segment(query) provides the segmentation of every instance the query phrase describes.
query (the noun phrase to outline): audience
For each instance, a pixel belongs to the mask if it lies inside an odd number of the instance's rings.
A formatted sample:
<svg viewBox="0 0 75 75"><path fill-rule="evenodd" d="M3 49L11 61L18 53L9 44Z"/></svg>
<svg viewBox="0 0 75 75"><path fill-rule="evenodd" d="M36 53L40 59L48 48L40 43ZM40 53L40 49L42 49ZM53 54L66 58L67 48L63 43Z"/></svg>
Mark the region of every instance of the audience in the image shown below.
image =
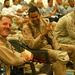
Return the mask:
<svg viewBox="0 0 75 75"><path fill-rule="evenodd" d="M19 4L21 4L23 6L28 6L28 3L24 0L19 0Z"/></svg>
<svg viewBox="0 0 75 75"><path fill-rule="evenodd" d="M49 17L50 21L56 21L56 23L59 19L58 14L60 14L60 11L59 11L56 3L54 7L53 4L53 0L48 0L48 5L46 9L47 13L47 14L51 14L51 15L50 19Z"/></svg>
<svg viewBox="0 0 75 75"><path fill-rule="evenodd" d="M61 17L66 14L67 14L67 12L63 5L62 4L62 0L56 0L57 4L57 8L58 8L60 14L58 15Z"/></svg>
<svg viewBox="0 0 75 75"><path fill-rule="evenodd" d="M12 25L12 32L13 33L9 34L8 39L15 39L20 40L18 39L22 38L22 35L20 30L17 29L22 29L20 28L24 25L22 24L27 22L26 21L28 22L29 19L27 17L23 17L23 19L18 16L17 15L10 6L10 1L9 0L5 0L4 3L4 7L1 12L2 15L10 15L8 16L12 17L12 22L13 20ZM13 34L14 32L14 36Z"/></svg>
<svg viewBox="0 0 75 75"><path fill-rule="evenodd" d="M75 43L74 26L75 22L74 18L75 18L74 0L69 0L69 7L66 9L64 8L62 4L62 0L56 0L56 3L54 7L53 4L53 0L48 0L48 6L45 8L43 3L42 0L37 0L37 4L34 0L31 0L27 5L27 2L23 0L11 0L13 1L13 5L10 6L10 0L5 0L3 5L1 7L0 5L1 10L0 21L1 31L1 50L3 51L1 59L2 60L4 64L8 64L10 65L6 65L6 70L8 75L10 75L7 69L11 69L7 66L13 65L11 66L17 66L22 64L29 60L29 59L28 55L23 52L22 54L15 51L14 50L11 46L7 41L8 39L16 39L21 41L27 44L30 48L36 50L34 49L46 50L48 51L52 65L55 75L66 75L66 64L69 60L68 54L69 55L73 63L74 69L75 71L75 62L74 58L75 54L75 46L74 48ZM4 34L4 32L3 27L1 26L3 26L4 22L6 25L4 27L5 28L7 29ZM46 23L48 22L42 19L46 19L45 18L49 19L49 23ZM11 57L6 58L2 58L8 55ZM11 48L6 48L8 44ZM11 21L10 17L12 17L12 22ZM6 49L5 52L2 49ZM15 57L14 61L13 58L13 57ZM48 42L50 39L50 43ZM12 27L11 24L11 22L12 23ZM46 39L49 38L49 40ZM22 56L22 57L19 56L23 55ZM41 58L40 55L39 58ZM55 39L54 37L55 35ZM61 52L60 50L61 48ZM20 62L19 60L20 58ZM3 15L5 16L2 16ZM6 39L7 37L7 40Z"/></svg>
<svg viewBox="0 0 75 75"><path fill-rule="evenodd" d="M11 6L16 13L20 16L25 15L26 15L28 14L24 11L28 9L29 8L21 5L20 5L18 0L13 0L13 5Z"/></svg>
<svg viewBox="0 0 75 75"><path fill-rule="evenodd" d="M39 0L37 2L37 7L41 15L41 18L45 20L46 20L46 21L51 23L53 30L54 30L55 25L56 27L56 22L54 21L50 22L49 20L49 19L51 16L51 14L47 14L46 8L44 6L43 2Z"/></svg>
<svg viewBox="0 0 75 75"><path fill-rule="evenodd" d="M37 2L37 7L40 13L42 18L47 18L51 17L51 14L47 14L46 8L44 6L43 2L39 0Z"/></svg>
<svg viewBox="0 0 75 75"><path fill-rule="evenodd" d="M28 4L29 7L36 6L36 4L35 0L30 0L30 2Z"/></svg>
<svg viewBox="0 0 75 75"><path fill-rule="evenodd" d="M10 0L5 0L4 2L4 6L1 12L2 15L9 15L13 17L17 17L16 14L16 13L10 6Z"/></svg>

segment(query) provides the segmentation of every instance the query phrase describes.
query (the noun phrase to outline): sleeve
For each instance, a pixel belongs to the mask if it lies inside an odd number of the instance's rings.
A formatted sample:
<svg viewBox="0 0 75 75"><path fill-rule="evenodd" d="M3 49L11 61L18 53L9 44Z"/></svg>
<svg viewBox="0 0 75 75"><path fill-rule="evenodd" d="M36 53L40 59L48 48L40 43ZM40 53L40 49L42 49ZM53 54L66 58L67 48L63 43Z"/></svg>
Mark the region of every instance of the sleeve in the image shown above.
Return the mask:
<svg viewBox="0 0 75 75"><path fill-rule="evenodd" d="M40 39L41 33L38 37L34 38L33 36L31 32L31 31L27 25L26 24L23 28L23 32L22 30L24 38L24 39L27 44L31 49L35 49L39 48L39 47L42 43L43 42L41 38Z"/></svg>
<svg viewBox="0 0 75 75"><path fill-rule="evenodd" d="M17 6L12 5L12 9L17 12L18 8Z"/></svg>
<svg viewBox="0 0 75 75"><path fill-rule="evenodd" d="M68 35L71 37L69 38L75 39L75 26L74 19L70 17L67 21L66 30L67 28Z"/></svg>
<svg viewBox="0 0 75 75"><path fill-rule="evenodd" d="M60 10L63 15L67 14L67 10L62 6L59 8Z"/></svg>
<svg viewBox="0 0 75 75"><path fill-rule="evenodd" d="M8 13L8 9L7 11L4 7L4 10L3 8L1 14L4 15L10 14Z"/></svg>
<svg viewBox="0 0 75 75"><path fill-rule="evenodd" d="M15 51L9 49L4 46L5 45L0 45L0 59L6 64L13 65L11 66L16 66L21 65L25 63L25 59L21 57L21 54Z"/></svg>

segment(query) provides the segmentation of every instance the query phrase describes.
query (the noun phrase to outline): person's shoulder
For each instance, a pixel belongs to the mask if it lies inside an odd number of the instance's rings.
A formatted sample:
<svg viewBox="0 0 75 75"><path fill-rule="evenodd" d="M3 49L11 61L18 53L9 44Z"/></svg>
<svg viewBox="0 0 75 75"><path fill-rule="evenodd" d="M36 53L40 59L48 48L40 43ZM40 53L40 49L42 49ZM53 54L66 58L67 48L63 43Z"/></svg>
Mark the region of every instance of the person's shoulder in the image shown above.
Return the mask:
<svg viewBox="0 0 75 75"><path fill-rule="evenodd" d="M23 6L19 4L18 4L17 6Z"/></svg>

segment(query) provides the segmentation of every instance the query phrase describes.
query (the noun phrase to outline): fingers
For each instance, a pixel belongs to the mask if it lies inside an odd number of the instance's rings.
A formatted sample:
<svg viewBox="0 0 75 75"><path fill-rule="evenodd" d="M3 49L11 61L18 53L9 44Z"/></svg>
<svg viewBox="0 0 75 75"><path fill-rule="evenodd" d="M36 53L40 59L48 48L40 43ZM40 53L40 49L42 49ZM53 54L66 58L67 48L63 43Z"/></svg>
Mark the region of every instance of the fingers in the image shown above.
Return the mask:
<svg viewBox="0 0 75 75"><path fill-rule="evenodd" d="M32 60L33 59L33 55L30 51L26 50L25 49L22 53L22 56L27 60Z"/></svg>

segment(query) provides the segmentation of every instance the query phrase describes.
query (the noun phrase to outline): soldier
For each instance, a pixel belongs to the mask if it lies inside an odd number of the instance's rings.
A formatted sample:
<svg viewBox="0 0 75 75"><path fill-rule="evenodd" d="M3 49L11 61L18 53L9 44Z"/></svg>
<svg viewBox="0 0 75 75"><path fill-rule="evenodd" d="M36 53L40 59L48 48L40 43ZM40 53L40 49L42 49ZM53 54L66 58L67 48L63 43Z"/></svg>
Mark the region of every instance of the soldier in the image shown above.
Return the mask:
<svg viewBox="0 0 75 75"><path fill-rule="evenodd" d="M67 44L71 44L75 45L75 10L71 12L61 18L60 19L57 23L55 29L55 34L56 38L59 43Z"/></svg>
<svg viewBox="0 0 75 75"><path fill-rule="evenodd" d="M51 30L50 25L47 25L47 22L41 19L40 16L41 16L37 7L35 6L34 6L30 8L28 12L30 20L27 24L24 25L23 29L22 33L23 31L24 41L31 49L36 50L34 49L47 50L48 52L50 57L49 57L51 61L52 59L52 66L55 73L55 75L66 75L65 71L66 73L66 63L69 59L67 53L64 51L57 50L61 47L58 46L58 44L54 38L52 32L52 28ZM52 42L50 42L51 44L48 43L47 38L47 34L49 38ZM40 56L39 57L40 59Z"/></svg>
<svg viewBox="0 0 75 75"><path fill-rule="evenodd" d="M22 65L27 61L28 61L31 56L32 58L32 53L30 56L25 53L25 51L21 53L19 53L16 51L15 50L13 46L10 46L12 45L8 42L6 38L7 38L7 37L11 31L11 25L12 21L10 17L8 16L4 16L0 15L0 60L2 60L2 62L1 66L6 68L6 75L10 75L10 66L15 66Z"/></svg>
<svg viewBox="0 0 75 75"><path fill-rule="evenodd" d="M71 12L59 19L59 20L56 25L54 34L56 38L59 43L63 44L67 44L67 46L66 48L65 49L69 54L72 59L74 67L74 71L75 69L75 8L74 11ZM65 46L66 46L66 45L63 45ZM67 50L67 48L68 48L68 49Z"/></svg>

